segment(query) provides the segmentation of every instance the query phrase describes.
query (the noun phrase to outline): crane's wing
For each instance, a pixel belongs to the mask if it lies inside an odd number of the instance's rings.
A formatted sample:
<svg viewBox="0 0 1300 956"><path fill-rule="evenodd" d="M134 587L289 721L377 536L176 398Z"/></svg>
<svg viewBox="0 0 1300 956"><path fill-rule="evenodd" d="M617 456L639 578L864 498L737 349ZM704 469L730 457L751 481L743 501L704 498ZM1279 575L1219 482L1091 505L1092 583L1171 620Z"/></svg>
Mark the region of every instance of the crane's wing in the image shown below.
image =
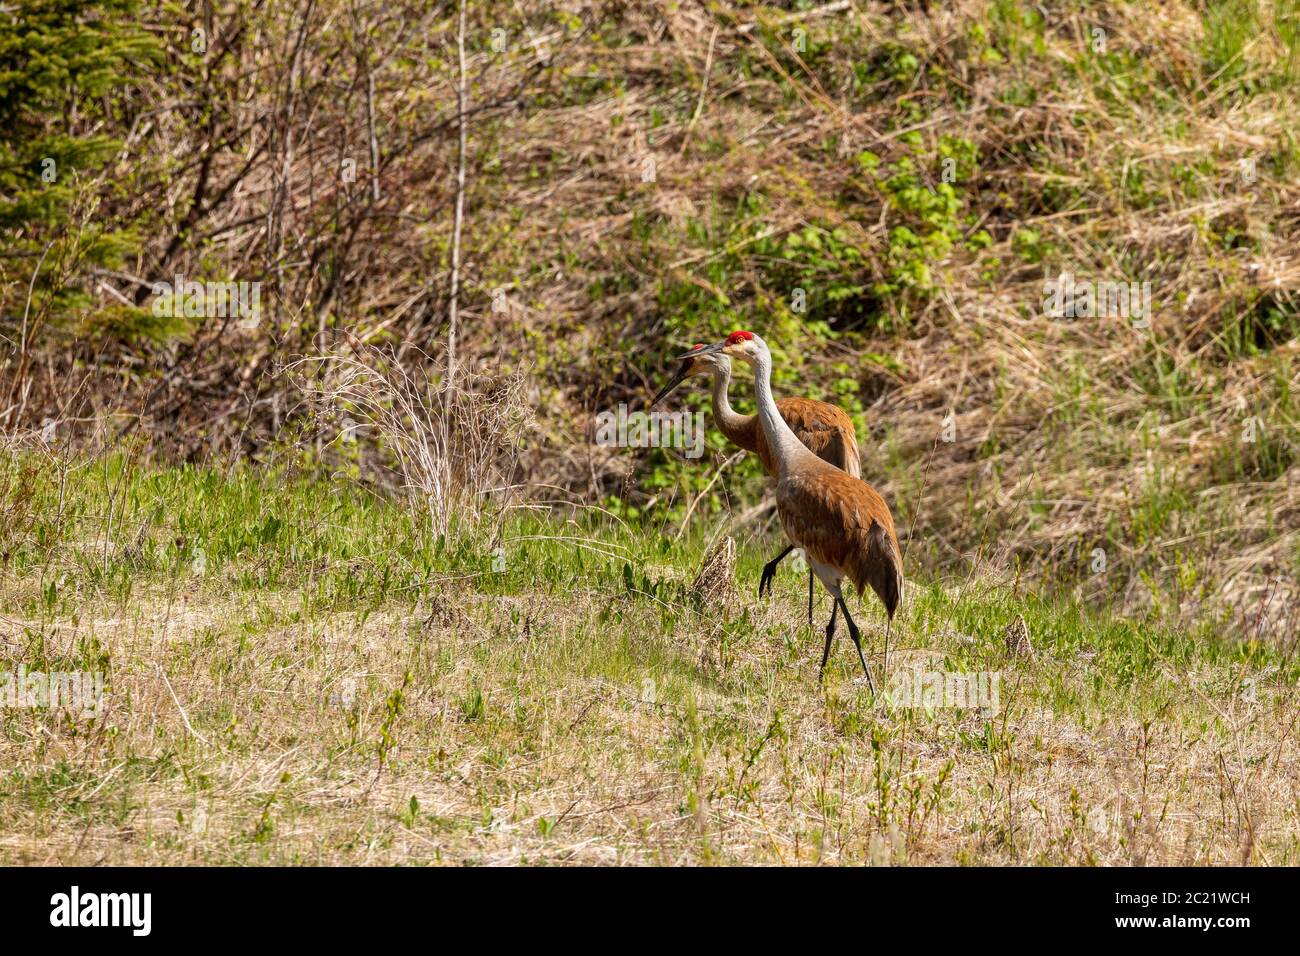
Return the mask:
<svg viewBox="0 0 1300 956"><path fill-rule="evenodd" d="M824 454L818 454L824 460L837 467L851 476L857 478L861 476L861 464L856 437L851 430L847 431L841 428L832 429L832 437L828 440Z"/></svg>
<svg viewBox="0 0 1300 956"><path fill-rule="evenodd" d="M856 477L861 475L861 467L853 421L844 410L835 405L811 399L797 397L784 399L777 403L782 416L802 443L821 459Z"/></svg>

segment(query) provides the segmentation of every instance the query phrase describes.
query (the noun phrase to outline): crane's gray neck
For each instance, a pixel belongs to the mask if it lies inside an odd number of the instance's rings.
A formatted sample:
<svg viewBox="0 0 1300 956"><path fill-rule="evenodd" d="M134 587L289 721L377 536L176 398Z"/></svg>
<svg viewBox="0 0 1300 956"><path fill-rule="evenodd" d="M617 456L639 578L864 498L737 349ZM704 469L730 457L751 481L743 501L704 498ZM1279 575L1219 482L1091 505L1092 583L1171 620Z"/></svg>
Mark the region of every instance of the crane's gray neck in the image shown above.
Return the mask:
<svg viewBox="0 0 1300 956"><path fill-rule="evenodd" d="M756 401L760 423L770 450L777 462L782 478L802 457L816 458L798 439L780 414L772 394L770 385L771 363L769 354L760 354L753 362L756 387Z"/></svg>
<svg viewBox="0 0 1300 956"><path fill-rule="evenodd" d="M728 364L716 369L713 380L712 405L715 418L724 434L737 431L743 428L746 417L736 412L729 403L729 386L731 378L731 368Z"/></svg>

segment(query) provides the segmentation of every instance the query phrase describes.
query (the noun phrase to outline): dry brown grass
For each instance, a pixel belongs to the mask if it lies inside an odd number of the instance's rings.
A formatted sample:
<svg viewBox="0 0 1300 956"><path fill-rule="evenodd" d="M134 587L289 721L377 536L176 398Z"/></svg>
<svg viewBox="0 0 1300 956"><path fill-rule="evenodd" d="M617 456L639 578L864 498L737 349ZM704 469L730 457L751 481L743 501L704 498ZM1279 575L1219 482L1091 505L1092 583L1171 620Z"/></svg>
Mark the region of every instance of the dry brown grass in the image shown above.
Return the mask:
<svg viewBox="0 0 1300 956"><path fill-rule="evenodd" d="M1162 665L1136 688L1096 690L1091 655L1051 653L1021 664L1006 659L996 634L964 635L913 614L892 668L963 653L1004 671L1002 711L990 722L970 711L878 711L839 653L824 690L814 677L818 641L806 635L793 593L759 612L749 637L727 637L725 620L694 614L686 627L664 633L654 602L613 599L603 593L438 596L461 613L451 627L415 609L294 619L294 601L252 596L232 600L186 587L174 594L152 593L116 617L90 615L52 634L52 652L97 639L115 663L110 710L94 731L39 714L9 715L0 745L7 775L0 854L6 863L114 864L389 863L1000 863L1147 864L1288 863L1296 860L1295 690L1262 682L1252 702L1224 667ZM392 694L404 686L403 701L393 717Z"/></svg>
<svg viewBox="0 0 1300 956"><path fill-rule="evenodd" d="M520 445L533 425L533 410L526 404L525 383L519 375L498 376L470 373L449 390L425 371L409 372L395 352L382 350L351 338L336 351L295 360L282 370L302 399L302 407L291 411L291 416L306 415L319 442L326 433L331 441L355 446L361 439L388 455L379 483L398 488L410 504L413 516L435 535L446 535L456 530L457 523L472 526L483 520L489 504L498 509L508 508L514 495Z"/></svg>

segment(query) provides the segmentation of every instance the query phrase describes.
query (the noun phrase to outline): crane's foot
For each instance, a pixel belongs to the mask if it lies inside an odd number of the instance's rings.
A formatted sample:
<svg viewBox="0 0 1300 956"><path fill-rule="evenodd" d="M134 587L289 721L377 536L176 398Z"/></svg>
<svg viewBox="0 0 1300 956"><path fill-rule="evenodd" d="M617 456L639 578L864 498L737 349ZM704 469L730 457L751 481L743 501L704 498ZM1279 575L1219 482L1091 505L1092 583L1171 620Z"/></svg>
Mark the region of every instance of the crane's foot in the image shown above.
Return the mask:
<svg viewBox="0 0 1300 956"><path fill-rule="evenodd" d="M778 565L793 549L793 545L789 545L781 552L764 566L761 576L758 591L758 595L760 599L764 596L765 591L770 591L772 579L773 579Z"/></svg>

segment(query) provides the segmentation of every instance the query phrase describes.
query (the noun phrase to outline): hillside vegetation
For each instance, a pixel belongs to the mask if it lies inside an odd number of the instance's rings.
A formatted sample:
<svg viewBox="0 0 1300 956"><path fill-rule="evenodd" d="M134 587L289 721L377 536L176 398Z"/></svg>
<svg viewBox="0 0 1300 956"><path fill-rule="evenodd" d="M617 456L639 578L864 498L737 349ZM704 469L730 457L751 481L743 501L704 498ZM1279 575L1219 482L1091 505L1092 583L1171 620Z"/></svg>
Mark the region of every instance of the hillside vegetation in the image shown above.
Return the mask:
<svg viewBox="0 0 1300 956"><path fill-rule="evenodd" d="M725 509L724 489L752 500L762 487L753 461L731 466L724 482L655 451L593 448L593 413L650 397L668 354L743 324L759 329L777 349L778 392L834 399L859 419L867 471L916 535L911 559L960 571L973 552L1129 606L1229 604L1243 616L1296 603L1296 377L1300 145L1296 139L1298 9L1293 0L1103 5L998 1L937 5L472 4L466 17L467 150L458 347L467 387L490 395L511 382L537 419L500 458L501 483L550 484L630 518L680 519L691 494L710 487L698 515ZM11 157L1 304L9 329L10 433L52 422L77 437L144 429L160 452L265 456L300 420L304 383L282 370L302 354L356 356L359 342L385 349L409 372L437 377L445 356L458 159L456 7L437 3L226 3L170 6L112 0L72 18L52 1L7 26L9 64L34 78L9 83L4 148ZM260 322L154 313L155 286L176 276L262 283ZM1148 318L1045 316L1045 281L1066 274L1086 283L1150 283ZM382 482L382 451L361 467ZM1100 549L1107 574L1090 573Z"/></svg>

